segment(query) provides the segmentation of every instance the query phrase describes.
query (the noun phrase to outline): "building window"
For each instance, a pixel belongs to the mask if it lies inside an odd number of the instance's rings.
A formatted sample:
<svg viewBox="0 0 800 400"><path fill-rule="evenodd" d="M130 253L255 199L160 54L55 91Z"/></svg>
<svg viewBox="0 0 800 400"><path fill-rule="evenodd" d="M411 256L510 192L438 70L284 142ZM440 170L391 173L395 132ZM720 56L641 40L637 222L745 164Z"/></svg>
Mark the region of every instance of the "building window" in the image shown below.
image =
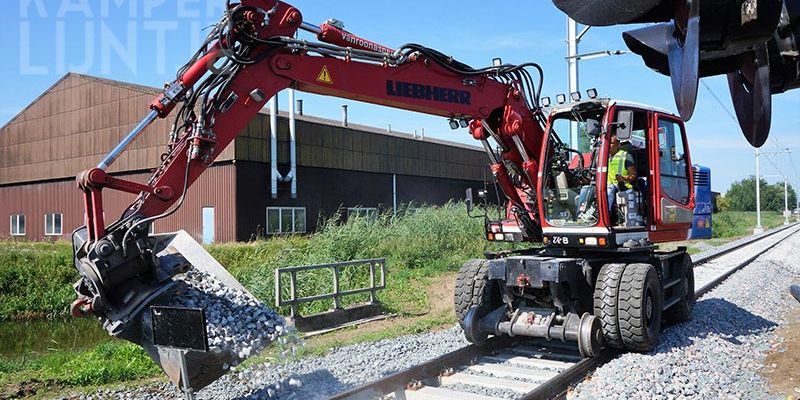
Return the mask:
<svg viewBox="0 0 800 400"><path fill-rule="evenodd" d="M267 219L266 223L267 229L267 234L296 233L302 233L306 232L306 209L303 207L267 207Z"/></svg>
<svg viewBox="0 0 800 400"><path fill-rule="evenodd" d="M21 214L16 215L10 215L10 234L13 236L25 236L25 216Z"/></svg>
<svg viewBox="0 0 800 400"><path fill-rule="evenodd" d="M348 218L361 218L373 221L377 219L378 213L377 208L373 207L348 207L347 212Z"/></svg>
<svg viewBox="0 0 800 400"><path fill-rule="evenodd" d="M50 213L45 215L45 235L52 236L58 236L62 235L62 223L63 215L60 213Z"/></svg>

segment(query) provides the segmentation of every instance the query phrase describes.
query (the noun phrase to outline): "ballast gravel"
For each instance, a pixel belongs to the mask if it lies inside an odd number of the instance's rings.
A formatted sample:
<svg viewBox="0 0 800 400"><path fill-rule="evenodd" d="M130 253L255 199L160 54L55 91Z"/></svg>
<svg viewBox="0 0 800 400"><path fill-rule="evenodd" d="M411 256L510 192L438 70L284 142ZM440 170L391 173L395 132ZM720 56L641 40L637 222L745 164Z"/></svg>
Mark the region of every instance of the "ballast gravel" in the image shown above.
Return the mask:
<svg viewBox="0 0 800 400"><path fill-rule="evenodd" d="M569 397L573 399L608 399L631 398L666 399L775 399L782 397L769 394L766 380L759 373L766 352L776 339L773 334L776 327L783 322L781 315L790 307L798 307L788 292L788 286L800 277L800 261L796 256L796 249L800 244L800 234L794 234L729 278L722 284L697 301L691 321L669 327L662 331L660 343L654 351L646 354L625 354L597 369L590 379L576 386Z"/></svg>
<svg viewBox="0 0 800 400"><path fill-rule="evenodd" d="M188 288L186 292L174 299L177 306L205 308L208 340L210 351L222 350L231 352L233 357L232 366L237 365L250 356L256 354L288 331L284 318L246 292L227 286L212 275L195 269L191 269L177 278L187 283Z"/></svg>
<svg viewBox="0 0 800 400"><path fill-rule="evenodd" d="M699 288L708 283L713 281L755 254L753 247L758 247L760 250L788 236L797 231L797 228L793 227L764 238L750 246L731 251L731 252L709 261L695 266L694 274L695 280L695 287Z"/></svg>

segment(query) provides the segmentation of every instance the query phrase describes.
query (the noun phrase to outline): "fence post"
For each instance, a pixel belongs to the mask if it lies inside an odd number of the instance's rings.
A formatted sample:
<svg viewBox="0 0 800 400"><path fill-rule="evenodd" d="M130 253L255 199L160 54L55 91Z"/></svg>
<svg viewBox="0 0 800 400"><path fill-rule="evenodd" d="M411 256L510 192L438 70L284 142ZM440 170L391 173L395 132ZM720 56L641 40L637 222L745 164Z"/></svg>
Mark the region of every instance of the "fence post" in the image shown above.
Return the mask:
<svg viewBox="0 0 800 400"><path fill-rule="evenodd" d="M339 268L339 264L333 265L333 280L334 286L333 291L334 309L339 310L341 307L340 302L339 291L340 293L339 278L340 273Z"/></svg>
<svg viewBox="0 0 800 400"><path fill-rule="evenodd" d="M280 271L277 267L275 270L275 305L278 309L281 305L281 292Z"/></svg>
<svg viewBox="0 0 800 400"><path fill-rule="evenodd" d="M381 287L384 288L385 288L386 284L386 270L385 259L382 259L381 264Z"/></svg>
<svg viewBox="0 0 800 400"><path fill-rule="evenodd" d="M375 286L375 263L374 261L370 261L369 265L370 275L370 288L372 289L370 292L370 303L375 303L376 299Z"/></svg>
<svg viewBox="0 0 800 400"><path fill-rule="evenodd" d="M290 316L294 319L297 313L296 293L296 271L291 271L290 276L290 283L291 301L292 301L290 309Z"/></svg>

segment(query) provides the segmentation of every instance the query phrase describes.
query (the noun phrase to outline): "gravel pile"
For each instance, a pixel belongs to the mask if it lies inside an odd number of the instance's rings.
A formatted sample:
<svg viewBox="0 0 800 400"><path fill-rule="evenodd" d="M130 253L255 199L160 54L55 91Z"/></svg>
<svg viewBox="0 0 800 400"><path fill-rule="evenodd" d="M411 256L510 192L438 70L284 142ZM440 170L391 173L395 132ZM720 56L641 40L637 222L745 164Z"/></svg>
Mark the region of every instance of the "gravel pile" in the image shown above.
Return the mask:
<svg viewBox="0 0 800 400"><path fill-rule="evenodd" d="M800 265L793 250L800 245L800 235L795 234L734 275L698 301L691 321L667 328L662 332L661 341L655 350L647 354L625 354L598 369L589 380L579 384L569 398L585 399L651 398L656 399L696 398L703 399L764 399L781 398L768 393L765 379L758 372L767 351L775 342L774 329L783 322L780 317L785 309L797 306L788 294L788 286L800 276Z"/></svg>
<svg viewBox="0 0 800 400"><path fill-rule="evenodd" d="M193 269L177 278L186 282L189 290L175 299L176 305L205 308L209 348L213 351L218 349L230 351L233 355L232 367L250 356L256 354L288 331L285 320L281 316L247 293L227 286L208 273Z"/></svg>

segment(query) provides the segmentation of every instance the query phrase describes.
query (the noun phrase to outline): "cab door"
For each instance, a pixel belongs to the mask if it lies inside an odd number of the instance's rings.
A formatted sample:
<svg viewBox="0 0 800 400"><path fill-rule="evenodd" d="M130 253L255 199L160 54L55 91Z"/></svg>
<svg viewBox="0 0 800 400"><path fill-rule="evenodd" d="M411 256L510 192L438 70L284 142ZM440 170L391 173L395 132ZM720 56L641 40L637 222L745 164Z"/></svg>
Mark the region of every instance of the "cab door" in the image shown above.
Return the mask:
<svg viewBox="0 0 800 400"><path fill-rule="evenodd" d="M688 236L692 223L694 202L693 181L688 143L683 122L678 118L666 114L654 113L652 122L651 149L651 156L654 180L653 203L654 220L655 224L651 226L651 237L657 241L670 240L685 240Z"/></svg>

